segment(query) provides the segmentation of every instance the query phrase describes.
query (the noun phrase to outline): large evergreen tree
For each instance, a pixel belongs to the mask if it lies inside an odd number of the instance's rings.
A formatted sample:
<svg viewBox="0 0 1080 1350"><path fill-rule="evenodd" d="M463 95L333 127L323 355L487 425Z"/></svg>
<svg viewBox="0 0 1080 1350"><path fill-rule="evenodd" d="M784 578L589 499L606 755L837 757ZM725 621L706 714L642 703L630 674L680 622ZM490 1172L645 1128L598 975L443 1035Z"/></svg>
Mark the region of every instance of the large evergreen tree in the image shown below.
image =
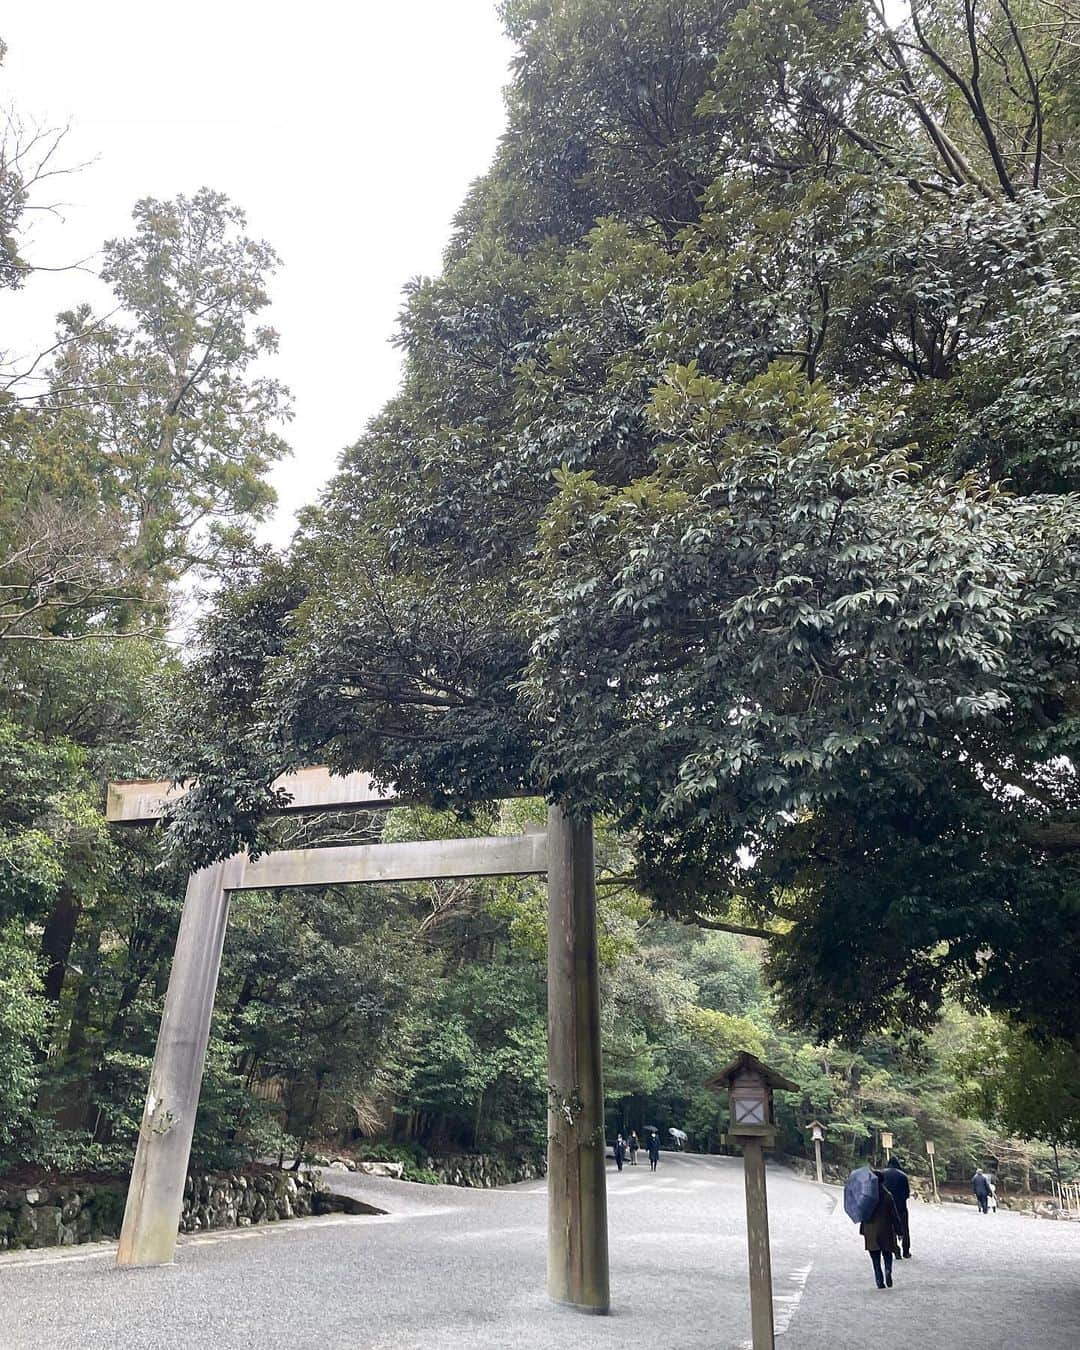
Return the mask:
<svg viewBox="0 0 1080 1350"><path fill-rule="evenodd" d="M519 45L506 138L490 172L467 197L442 275L410 287L399 335L407 359L401 392L350 451L287 561L251 559L221 595L190 682L201 730L186 717L175 769L199 780L175 837L206 855L257 840L274 772L307 759L374 769L406 792L453 804L531 788L613 817L637 833L640 883L670 912L773 932L773 965L792 1010L826 1033L931 1019L951 986L1050 1033L1077 1036L1079 806L1074 766L1079 642L1076 436L1080 282L1070 157L1076 142L1076 23L1060 5L919 5L902 28L863 0L712 5L690 0L512 0L504 16Z"/></svg>

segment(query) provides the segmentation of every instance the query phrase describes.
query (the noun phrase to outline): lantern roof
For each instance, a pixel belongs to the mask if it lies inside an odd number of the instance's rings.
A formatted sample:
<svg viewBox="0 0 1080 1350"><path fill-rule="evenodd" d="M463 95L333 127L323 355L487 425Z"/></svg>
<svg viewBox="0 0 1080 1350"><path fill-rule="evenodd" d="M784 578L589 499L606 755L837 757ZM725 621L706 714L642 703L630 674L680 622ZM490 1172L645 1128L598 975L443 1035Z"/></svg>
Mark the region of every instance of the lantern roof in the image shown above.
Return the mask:
<svg viewBox="0 0 1080 1350"><path fill-rule="evenodd" d="M811 1129L816 1128L823 1130L827 1127L823 1123L815 1119L808 1123L806 1127Z"/></svg>
<svg viewBox="0 0 1080 1350"><path fill-rule="evenodd" d="M756 1057L748 1052L741 1051L732 1062L706 1083L706 1087L715 1090L730 1088L735 1078L742 1074L753 1073L761 1076L770 1088L785 1091L799 1091L798 1085L764 1064Z"/></svg>

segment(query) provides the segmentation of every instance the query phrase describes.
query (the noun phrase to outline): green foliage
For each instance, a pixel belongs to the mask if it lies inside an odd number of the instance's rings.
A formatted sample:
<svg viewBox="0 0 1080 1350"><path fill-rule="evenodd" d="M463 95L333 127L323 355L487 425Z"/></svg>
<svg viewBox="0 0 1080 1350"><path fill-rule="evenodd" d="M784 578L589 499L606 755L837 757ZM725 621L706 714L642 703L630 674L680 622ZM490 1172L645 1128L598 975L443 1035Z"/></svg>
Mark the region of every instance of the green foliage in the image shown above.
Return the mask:
<svg viewBox="0 0 1080 1350"><path fill-rule="evenodd" d="M930 1026L952 989L1053 1035L1077 1036L1076 795L1078 561L1075 522L1079 254L1071 180L1061 164L1075 143L1075 59L1068 19L980 8L973 53L960 7L922 7L898 30L862 3L710 5L672 0L521 2L504 7L520 56L508 95L509 131L493 167L467 199L442 273L409 289L399 337L407 361L402 391L351 450L286 562L248 557L219 597L188 679L172 762L202 784L175 824L176 843L206 858L258 840L274 772L315 757L372 770L410 796L461 808L514 791L536 791L632 828L638 886L668 912L775 934L770 976L785 987L788 1016L830 1038L898 1022ZM518 938L535 943L539 931L520 907Z"/></svg>
<svg viewBox="0 0 1080 1350"><path fill-rule="evenodd" d="M610 1124L679 1125L708 1147L723 1129L722 1104L701 1085L737 1047L760 1051L802 1085L780 1108L785 1143L799 1149L810 1117L825 1119L834 1163L867 1156L886 1122L913 1156L931 1129L947 1168L1004 1154L1041 1165L1032 1149L949 1113L950 1063L965 1054L982 1114L1012 1120L995 1067L1021 1054L1008 1027L975 1048L953 1000L992 1009L1072 1047L1077 1023L1077 455L1079 266L1072 178L1078 107L1073 21L1028 5L980 7L973 43L959 5L919 6L898 30L861 2L663 0L507 0L503 14L519 49L499 156L463 206L442 274L409 287L400 326L402 390L355 444L286 558L251 546L246 527L266 512L286 394L260 367L277 339L261 322L274 256L219 193L138 204L132 237L107 244L104 274L122 309L106 322L79 308L65 314L45 397L0 403L0 911L11 986L11 1130L27 1154L73 1166L127 1156L137 1123L188 866L236 849L524 827L541 819L538 799L477 807L525 791L599 816L600 932ZM206 1162L349 1130L459 1148L543 1139L543 902L534 882L496 881L237 900L196 1146ZM271 821L276 773L311 761L369 770L428 807L352 823ZM105 836L99 798L106 776L148 772L199 780L170 824L166 865L151 839ZM192 661L179 670L159 643L175 580L195 567L221 577ZM27 185L0 173L0 285L18 280L17 225ZM889 1023L929 1030L924 1043L869 1035ZM740 932L769 935L765 974ZM704 937L655 912L734 930ZM28 969L40 940L44 1005ZM40 1125L26 1141L26 1111L35 1091Z"/></svg>
<svg viewBox="0 0 1080 1350"><path fill-rule="evenodd" d="M212 567L274 500L265 473L285 448L274 427L288 411L284 389L254 366L275 350L276 336L258 323L275 259L270 248L247 237L242 213L220 194L204 190L189 198L138 203L133 236L105 244L103 278L113 289L118 307L105 319L79 307L61 316L58 343L0 398L0 1051L0 1167L21 1161L65 1171L129 1166L141 1112L187 869L162 867L159 849L144 836L111 834L103 817L105 780L154 771L164 696L177 665L163 639L173 608L172 582L190 569ZM204 1158L233 1156L267 1138L227 1028L215 1028L196 1146ZM34 161L48 137L19 144L16 116L0 181L0 286L33 276L18 254L17 224L33 191Z"/></svg>
<svg viewBox="0 0 1080 1350"><path fill-rule="evenodd" d="M277 381L249 374L249 367L277 349L277 334L254 321L269 302L264 285L278 263L270 246L246 236L244 213L221 194L204 188L193 196L167 201L146 198L135 206L133 235L106 243L102 276L111 286L130 327L100 321L83 308L63 316L53 392L40 416L40 433L52 444L74 440L93 456L86 468L96 481L98 502L137 524L130 550L137 571L175 576L212 550L215 542L199 536L206 521L228 526L263 516L274 500L265 472L287 449L272 427L288 414L287 393ZM83 390L90 388L95 394L88 406Z"/></svg>
<svg viewBox="0 0 1080 1350"><path fill-rule="evenodd" d="M94 804L95 793L81 749L68 738L47 738L26 730L0 712L0 919L32 916L49 906L64 884L95 888L110 857L110 847L104 823Z"/></svg>
<svg viewBox="0 0 1080 1350"><path fill-rule="evenodd" d="M407 1097L416 1108L441 1115L450 1131L469 1132L471 1145L478 1149L490 1144L541 1144L546 1138L546 1047L543 990L536 965L513 962L469 965L434 986L425 1009L410 1028L413 1051Z"/></svg>
<svg viewBox="0 0 1080 1350"><path fill-rule="evenodd" d="M38 1062L46 1030L45 1003L36 989L37 975L34 959L18 927L12 924L0 928L0 1171L23 1156L33 1132L33 1110L39 1082Z"/></svg>
<svg viewBox="0 0 1080 1350"><path fill-rule="evenodd" d="M986 1020L954 1063L959 1082L956 1098L959 1109L1022 1137L1041 1140L1054 1145L1069 1144L1080 1148L1080 1056L1074 1044L1059 1042L1037 1043L1019 1027Z"/></svg>

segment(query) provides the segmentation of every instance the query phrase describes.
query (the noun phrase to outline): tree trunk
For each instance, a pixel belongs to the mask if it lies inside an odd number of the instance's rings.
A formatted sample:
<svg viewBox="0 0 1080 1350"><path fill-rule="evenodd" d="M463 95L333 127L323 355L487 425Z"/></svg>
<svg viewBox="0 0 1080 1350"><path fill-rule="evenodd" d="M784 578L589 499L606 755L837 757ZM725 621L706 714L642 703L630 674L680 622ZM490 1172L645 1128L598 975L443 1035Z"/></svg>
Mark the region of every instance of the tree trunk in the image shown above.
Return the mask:
<svg viewBox="0 0 1080 1350"><path fill-rule="evenodd" d="M77 924L81 911L81 903L72 891L65 885L61 890L56 902L46 922L41 942L41 950L46 966L44 981L44 992L47 999L55 1005L60 1000Z"/></svg>
<svg viewBox="0 0 1080 1350"><path fill-rule="evenodd" d="M94 923L87 939L83 971L74 1000L66 1050L68 1061L75 1061L86 1048L96 974L100 949L101 929Z"/></svg>

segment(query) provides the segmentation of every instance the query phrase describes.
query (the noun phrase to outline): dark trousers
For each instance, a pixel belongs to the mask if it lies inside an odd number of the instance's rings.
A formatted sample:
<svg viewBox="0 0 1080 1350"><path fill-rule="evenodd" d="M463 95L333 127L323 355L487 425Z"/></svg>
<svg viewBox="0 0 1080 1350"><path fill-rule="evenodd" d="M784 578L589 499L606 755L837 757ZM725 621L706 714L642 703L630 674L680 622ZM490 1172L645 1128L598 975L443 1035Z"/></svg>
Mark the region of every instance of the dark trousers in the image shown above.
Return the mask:
<svg viewBox="0 0 1080 1350"><path fill-rule="evenodd" d="M873 1265L876 1283L880 1287L884 1287L885 1281L882 1271L882 1256L884 1256L884 1272L891 1277L893 1264L893 1253L890 1249L886 1251L870 1251L870 1255Z"/></svg>
<svg viewBox="0 0 1080 1350"><path fill-rule="evenodd" d="M977 1194L977 1201L980 1212L984 1213L988 1213L988 1194Z"/></svg>
<svg viewBox="0 0 1080 1350"><path fill-rule="evenodd" d="M904 1258L910 1257L910 1234L908 1205L904 1203L897 1206L898 1215L900 1220L899 1233L902 1254Z"/></svg>

